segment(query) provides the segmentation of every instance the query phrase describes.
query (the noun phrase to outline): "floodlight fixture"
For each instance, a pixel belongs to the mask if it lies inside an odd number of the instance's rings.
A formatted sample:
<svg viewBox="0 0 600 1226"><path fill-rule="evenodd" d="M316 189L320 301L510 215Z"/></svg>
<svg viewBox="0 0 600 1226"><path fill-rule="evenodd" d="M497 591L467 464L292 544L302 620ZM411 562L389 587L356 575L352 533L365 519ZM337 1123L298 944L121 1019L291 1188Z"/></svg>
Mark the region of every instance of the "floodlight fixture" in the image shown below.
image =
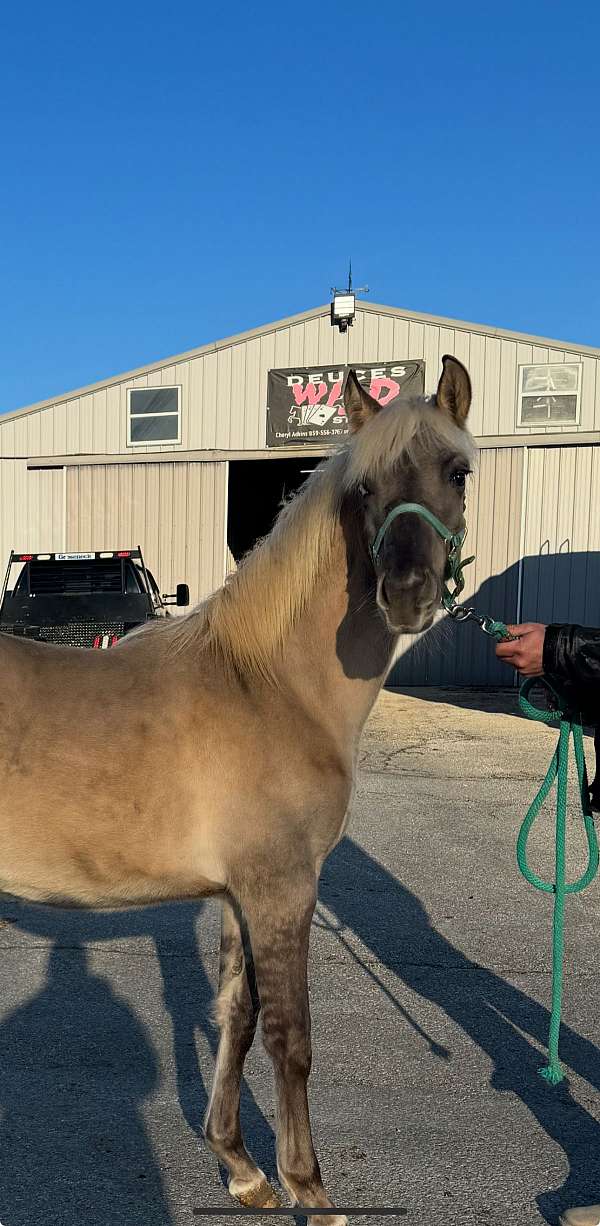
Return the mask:
<svg viewBox="0 0 600 1226"><path fill-rule="evenodd" d="M330 308L331 312L331 326L337 326L341 334L345 333L349 326L353 326L356 310L356 295L352 287L352 268L350 260L348 282L348 286L342 290L332 287L332 299ZM359 288L358 293L369 293L368 285Z"/></svg>
<svg viewBox="0 0 600 1226"><path fill-rule="evenodd" d="M334 290L331 305L331 325L338 327L341 333L346 332L348 326L352 326L355 316L355 295L346 291L340 291Z"/></svg>

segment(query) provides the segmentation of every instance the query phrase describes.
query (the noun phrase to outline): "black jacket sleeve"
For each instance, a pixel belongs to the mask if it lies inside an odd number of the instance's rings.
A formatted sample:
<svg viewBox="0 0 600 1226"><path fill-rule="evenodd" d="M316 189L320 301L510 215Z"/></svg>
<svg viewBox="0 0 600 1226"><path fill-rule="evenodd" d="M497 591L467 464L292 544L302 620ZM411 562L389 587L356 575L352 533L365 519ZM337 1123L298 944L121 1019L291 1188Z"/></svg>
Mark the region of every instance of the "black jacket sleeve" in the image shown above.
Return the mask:
<svg viewBox="0 0 600 1226"><path fill-rule="evenodd" d="M573 707L580 709L589 722L600 723L600 628L583 627L577 624L552 624L547 627L544 641L543 660L544 675L570 700Z"/></svg>

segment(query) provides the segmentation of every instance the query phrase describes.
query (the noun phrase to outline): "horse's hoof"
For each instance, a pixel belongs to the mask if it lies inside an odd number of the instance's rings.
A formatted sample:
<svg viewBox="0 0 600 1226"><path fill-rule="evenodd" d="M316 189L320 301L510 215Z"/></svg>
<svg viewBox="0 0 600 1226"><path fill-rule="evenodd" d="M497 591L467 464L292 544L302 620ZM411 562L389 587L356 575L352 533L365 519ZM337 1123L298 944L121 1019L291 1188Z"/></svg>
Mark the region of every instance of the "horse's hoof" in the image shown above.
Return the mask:
<svg viewBox="0 0 600 1226"><path fill-rule="evenodd" d="M348 1219L345 1215L328 1216L318 1215L313 1215L308 1219L310 1226L348 1226Z"/></svg>
<svg viewBox="0 0 600 1226"><path fill-rule="evenodd" d="M244 1206L250 1208L280 1208L283 1204L262 1172L259 1177L253 1182L237 1179L233 1179L229 1182L228 1189L231 1195Z"/></svg>

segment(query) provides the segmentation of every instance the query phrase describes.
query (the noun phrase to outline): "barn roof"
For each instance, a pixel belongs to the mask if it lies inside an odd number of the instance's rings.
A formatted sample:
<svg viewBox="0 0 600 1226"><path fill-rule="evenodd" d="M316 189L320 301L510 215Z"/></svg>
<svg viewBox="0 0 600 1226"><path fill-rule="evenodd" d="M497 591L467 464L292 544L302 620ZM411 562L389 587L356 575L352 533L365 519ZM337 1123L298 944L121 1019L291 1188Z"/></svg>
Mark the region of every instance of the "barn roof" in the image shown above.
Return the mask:
<svg viewBox="0 0 600 1226"><path fill-rule="evenodd" d="M162 367L234 346L288 326L322 316L329 316L331 304L327 303L297 314L268 323L240 333L173 355L166 356L144 365L69 391L55 394L48 398L0 415L0 425L7 421L51 406L59 402L71 400L154 371ZM412 321L420 322L538 345L564 349L600 358L600 348L510 330L396 307L357 300L356 307L357 312L372 312Z"/></svg>

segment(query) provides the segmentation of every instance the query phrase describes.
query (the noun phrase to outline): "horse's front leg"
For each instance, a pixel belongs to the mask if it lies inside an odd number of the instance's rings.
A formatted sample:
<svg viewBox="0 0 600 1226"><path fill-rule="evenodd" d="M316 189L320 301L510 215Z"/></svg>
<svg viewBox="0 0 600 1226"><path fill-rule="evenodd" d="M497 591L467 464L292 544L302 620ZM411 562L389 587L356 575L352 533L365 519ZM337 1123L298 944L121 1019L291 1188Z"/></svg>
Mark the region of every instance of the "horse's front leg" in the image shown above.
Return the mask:
<svg viewBox="0 0 600 1226"><path fill-rule="evenodd" d="M245 888L244 911L247 916L261 1006L264 1044L274 1066L277 1104L277 1160L280 1179L296 1205L332 1209L332 1204L324 1189L311 1134L307 1093L307 1083L311 1066L311 1047L307 971L310 926L316 900L315 874L289 866L281 876L266 876L263 864L262 875L257 877L256 890ZM346 1216L315 1214L309 1219L313 1226L347 1226Z"/></svg>
<svg viewBox="0 0 600 1226"><path fill-rule="evenodd" d="M220 1027L220 1038L212 1090L205 1122L205 1136L210 1147L229 1171L229 1191L245 1206L276 1208L281 1203L263 1173L254 1162L245 1148L240 1128L240 1092L245 1058L254 1038L259 1009L251 950L244 918L236 905L228 898L223 898L222 905L219 992L215 1009L216 1019Z"/></svg>

